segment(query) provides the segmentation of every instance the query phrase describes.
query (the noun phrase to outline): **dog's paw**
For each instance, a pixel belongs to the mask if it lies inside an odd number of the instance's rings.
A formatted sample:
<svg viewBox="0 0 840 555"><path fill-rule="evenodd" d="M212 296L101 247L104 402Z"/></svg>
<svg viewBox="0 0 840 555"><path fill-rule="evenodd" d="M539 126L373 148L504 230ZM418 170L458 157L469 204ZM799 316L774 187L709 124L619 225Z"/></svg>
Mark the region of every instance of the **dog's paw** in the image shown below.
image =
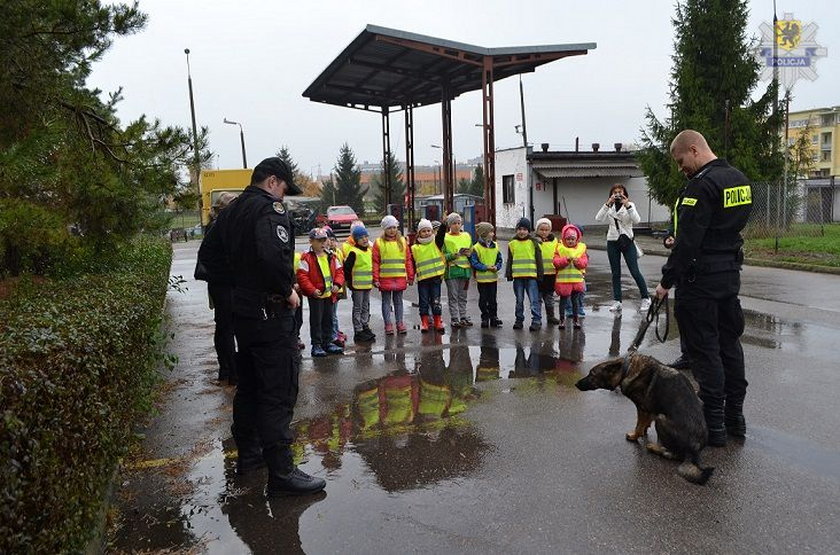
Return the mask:
<svg viewBox="0 0 840 555"><path fill-rule="evenodd" d="M638 435L634 429L633 431L627 432L625 435L626 440L629 441L633 442L637 442L638 438L641 437L639 433Z"/></svg>

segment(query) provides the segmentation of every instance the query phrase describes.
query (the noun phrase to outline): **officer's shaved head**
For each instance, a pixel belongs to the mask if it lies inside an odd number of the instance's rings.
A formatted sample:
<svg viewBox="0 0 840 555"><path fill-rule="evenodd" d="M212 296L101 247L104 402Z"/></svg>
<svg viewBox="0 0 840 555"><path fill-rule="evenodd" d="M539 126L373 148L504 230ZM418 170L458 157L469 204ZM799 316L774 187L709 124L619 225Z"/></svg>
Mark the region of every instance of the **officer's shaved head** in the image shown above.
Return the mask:
<svg viewBox="0 0 840 555"><path fill-rule="evenodd" d="M706 164L716 158L716 156L709 146L703 135L695 130L688 129L680 132L674 139L671 144L670 149L671 155L679 166L681 172L690 177Z"/></svg>
<svg viewBox="0 0 840 555"><path fill-rule="evenodd" d="M672 154L679 152L683 152L688 149L693 145L700 151L707 151L712 152L704 136L695 130L688 129L680 132L674 139L671 144L670 150Z"/></svg>

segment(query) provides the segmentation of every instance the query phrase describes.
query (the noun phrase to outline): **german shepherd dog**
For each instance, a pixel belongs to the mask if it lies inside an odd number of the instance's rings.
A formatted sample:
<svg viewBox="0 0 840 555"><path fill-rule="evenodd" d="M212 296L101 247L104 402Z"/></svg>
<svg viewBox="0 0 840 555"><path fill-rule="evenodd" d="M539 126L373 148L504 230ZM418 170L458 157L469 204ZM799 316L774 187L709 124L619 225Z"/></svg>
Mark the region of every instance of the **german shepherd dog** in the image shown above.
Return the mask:
<svg viewBox="0 0 840 555"><path fill-rule="evenodd" d="M707 429L700 401L687 377L676 370L662 364L652 357L634 353L622 358L610 360L594 366L588 375L577 382L576 387L582 391L601 389L613 390L617 388L637 406L637 422L635 428L626 434L626 440L635 442L641 436L646 436L650 425L654 421L659 442L647 441L646 449L665 458L682 461L676 472L690 482L701 485L706 483L713 473L714 467L700 467L700 451L705 447L707 440Z"/></svg>

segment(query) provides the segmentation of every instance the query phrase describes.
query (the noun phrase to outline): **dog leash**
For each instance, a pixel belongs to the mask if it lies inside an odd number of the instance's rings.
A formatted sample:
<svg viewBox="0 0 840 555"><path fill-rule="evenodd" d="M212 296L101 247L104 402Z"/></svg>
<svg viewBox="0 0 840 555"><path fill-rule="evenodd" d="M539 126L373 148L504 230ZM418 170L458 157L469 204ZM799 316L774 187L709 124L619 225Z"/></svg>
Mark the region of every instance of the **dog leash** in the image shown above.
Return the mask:
<svg viewBox="0 0 840 555"><path fill-rule="evenodd" d="M643 323L636 335L634 340L628 349L628 355L636 352L641 344L651 323L656 322L654 326L657 339L663 343L667 340L669 323L668 297L667 295L662 298L654 298ZM664 332L660 334L660 327L659 323L661 310L664 306L665 324Z"/></svg>
<svg viewBox="0 0 840 555"><path fill-rule="evenodd" d="M669 325L668 296L661 298L654 298L643 323L624 357L621 369L621 380L622 382L629 372L631 358L637 351L642 342L651 323L656 321L655 328L656 337L659 341L664 343L667 338ZM660 312L663 307L665 308L665 329L663 334L660 334L659 327L659 320Z"/></svg>

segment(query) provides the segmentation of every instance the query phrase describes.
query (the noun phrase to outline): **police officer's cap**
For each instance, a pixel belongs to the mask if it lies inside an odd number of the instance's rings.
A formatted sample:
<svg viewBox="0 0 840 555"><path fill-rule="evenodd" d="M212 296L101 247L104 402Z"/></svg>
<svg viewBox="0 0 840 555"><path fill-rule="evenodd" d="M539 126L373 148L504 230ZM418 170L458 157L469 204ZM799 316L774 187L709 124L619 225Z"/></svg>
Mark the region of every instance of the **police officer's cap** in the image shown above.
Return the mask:
<svg viewBox="0 0 840 555"><path fill-rule="evenodd" d="M251 184L255 184L260 183L269 177L273 175L284 181L287 185L286 195L299 195L303 192L294 182L293 173L288 164L278 157L271 157L263 160L254 168L251 180Z"/></svg>

